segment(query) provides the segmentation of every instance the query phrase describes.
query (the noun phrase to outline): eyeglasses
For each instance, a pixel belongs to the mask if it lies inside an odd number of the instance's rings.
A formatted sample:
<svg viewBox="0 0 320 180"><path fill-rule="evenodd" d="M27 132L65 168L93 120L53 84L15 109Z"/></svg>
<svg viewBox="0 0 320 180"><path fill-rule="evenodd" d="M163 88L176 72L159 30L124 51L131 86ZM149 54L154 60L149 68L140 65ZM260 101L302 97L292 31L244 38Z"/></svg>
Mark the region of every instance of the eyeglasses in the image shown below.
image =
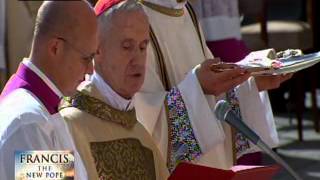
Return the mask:
<svg viewBox="0 0 320 180"><path fill-rule="evenodd" d="M82 59L83 59L89 63L92 62L96 54L97 53L92 53L89 55L88 55L84 53L73 45L69 41L64 38L60 37L57 37L57 39L61 40L71 47L73 50L77 52L83 56Z"/></svg>

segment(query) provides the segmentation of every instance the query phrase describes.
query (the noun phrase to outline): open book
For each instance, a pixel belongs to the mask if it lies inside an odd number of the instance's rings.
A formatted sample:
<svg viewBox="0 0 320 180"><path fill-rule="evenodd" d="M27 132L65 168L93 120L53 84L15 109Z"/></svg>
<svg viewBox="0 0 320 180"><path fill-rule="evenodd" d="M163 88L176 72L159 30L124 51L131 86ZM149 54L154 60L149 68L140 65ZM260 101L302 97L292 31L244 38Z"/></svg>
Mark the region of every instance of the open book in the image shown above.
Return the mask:
<svg viewBox="0 0 320 180"><path fill-rule="evenodd" d="M279 165L267 166L233 166L230 170L226 170L197 165L189 163L182 162L176 168L168 179L169 180L271 180L272 178L280 169Z"/></svg>
<svg viewBox="0 0 320 180"><path fill-rule="evenodd" d="M236 63L238 65L250 71L254 75L261 75L282 74L296 72L301 70L312 66L320 62L320 52L309 54L303 55L300 50L288 50L276 53L274 49L268 49L264 50L251 52L247 57L240 61Z"/></svg>

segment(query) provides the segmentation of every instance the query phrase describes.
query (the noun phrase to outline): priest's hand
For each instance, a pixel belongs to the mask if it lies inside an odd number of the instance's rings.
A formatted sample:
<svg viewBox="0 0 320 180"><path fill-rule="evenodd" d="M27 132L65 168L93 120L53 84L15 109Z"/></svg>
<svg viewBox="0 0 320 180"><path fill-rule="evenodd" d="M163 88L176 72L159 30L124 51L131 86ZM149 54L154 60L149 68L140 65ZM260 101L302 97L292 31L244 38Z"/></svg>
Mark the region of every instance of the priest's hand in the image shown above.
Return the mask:
<svg viewBox="0 0 320 180"><path fill-rule="evenodd" d="M232 89L238 85L245 81L250 77L250 73L248 72L244 69L234 64L230 64L220 63L220 59L219 58L215 58L215 59L206 60L200 65L196 71L197 76L200 84L205 94L208 94L218 96L223 93L227 92L227 91Z"/></svg>
<svg viewBox="0 0 320 180"><path fill-rule="evenodd" d="M255 79L256 84L259 91L269 90L279 88L282 82L289 80L293 75L293 73L289 73L289 74L276 75L262 76L256 76Z"/></svg>

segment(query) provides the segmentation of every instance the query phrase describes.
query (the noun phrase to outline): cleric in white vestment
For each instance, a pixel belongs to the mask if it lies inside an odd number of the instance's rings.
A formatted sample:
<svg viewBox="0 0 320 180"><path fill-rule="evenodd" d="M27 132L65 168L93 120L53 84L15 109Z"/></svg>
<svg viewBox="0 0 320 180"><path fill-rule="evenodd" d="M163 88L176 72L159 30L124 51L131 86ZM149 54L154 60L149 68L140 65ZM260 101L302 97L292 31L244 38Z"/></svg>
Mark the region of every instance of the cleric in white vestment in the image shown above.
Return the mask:
<svg viewBox="0 0 320 180"><path fill-rule="evenodd" d="M70 95L76 92L76 86L84 79L85 73L92 73L92 54L96 53L97 45L97 22L93 11L89 4L82 1L62 2L53 2L45 2L40 9L37 18L38 23L36 24L32 50L29 58L24 59L20 65L16 73L10 78L0 96L0 179L15 179L15 156L15 151L38 150L69 150L74 151L75 159L75 179L87 179L85 170L67 127L62 118L57 111L59 103L63 95ZM77 32L68 26L77 26ZM77 10L77 14L73 13Z"/></svg>
<svg viewBox="0 0 320 180"><path fill-rule="evenodd" d="M200 28L191 6L184 1L166 0L146 0L141 2L148 16L151 27L152 44L148 49L146 78L142 89L136 95L134 100L138 119L147 129L151 133L167 162L169 169L173 170L180 161L191 161L195 163L220 168L227 169L234 165L232 136L230 127L218 120L214 114L214 108L217 101L225 97L222 93L232 89L232 85L217 93L208 93L204 91L203 83L198 73L204 71L209 62L211 66L214 61L205 61L214 57L207 47ZM226 78L226 82L211 84L211 89L224 87L226 83L233 81L233 85L237 85L233 92L238 99L243 121L260 135L265 142L272 147L276 147L278 143L278 137L270 104L268 94L259 87L253 76L246 80L240 78L248 78L240 70L231 77L226 77L226 72L213 74L213 76ZM244 142L236 140L237 158L244 154L257 151L255 147L246 140ZM214 72L206 72L210 75Z"/></svg>

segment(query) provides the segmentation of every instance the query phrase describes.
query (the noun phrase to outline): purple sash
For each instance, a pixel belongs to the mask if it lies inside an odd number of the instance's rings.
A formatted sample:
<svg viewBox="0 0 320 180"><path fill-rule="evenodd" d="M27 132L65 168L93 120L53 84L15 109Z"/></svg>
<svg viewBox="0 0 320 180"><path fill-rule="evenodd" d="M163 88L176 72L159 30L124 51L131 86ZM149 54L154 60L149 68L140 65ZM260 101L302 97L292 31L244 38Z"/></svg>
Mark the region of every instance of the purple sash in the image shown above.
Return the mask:
<svg viewBox="0 0 320 180"><path fill-rule="evenodd" d="M55 93L39 76L25 65L21 63L16 73L13 75L11 77L7 83L0 96L0 101L6 96L15 90L19 88L22 88L27 90L31 92L37 97L40 99L40 100L44 105L50 114L53 114L58 112L58 106L60 101L59 97Z"/></svg>

